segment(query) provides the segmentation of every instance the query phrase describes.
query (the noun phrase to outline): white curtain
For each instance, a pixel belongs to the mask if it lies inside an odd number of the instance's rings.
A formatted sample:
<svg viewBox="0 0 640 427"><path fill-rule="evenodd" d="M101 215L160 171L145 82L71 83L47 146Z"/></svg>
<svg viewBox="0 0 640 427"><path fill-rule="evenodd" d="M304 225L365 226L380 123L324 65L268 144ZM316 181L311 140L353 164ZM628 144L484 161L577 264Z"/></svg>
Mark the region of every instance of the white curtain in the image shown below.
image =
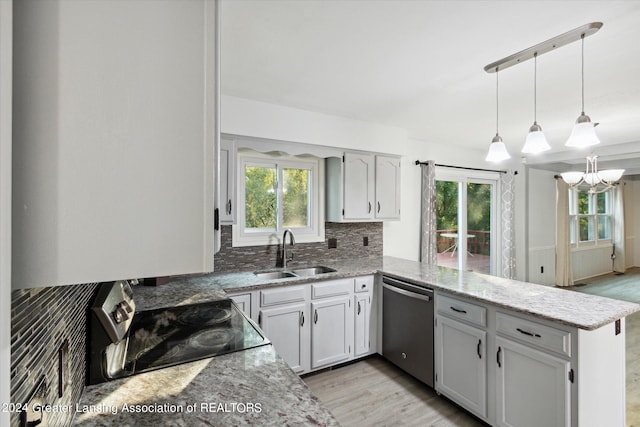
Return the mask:
<svg viewBox="0 0 640 427"><path fill-rule="evenodd" d="M437 265L437 247L436 224L436 194L435 171L435 161L428 161L421 164L421 210L420 261L428 265L433 266Z"/></svg>
<svg viewBox="0 0 640 427"><path fill-rule="evenodd" d="M574 286L573 278L570 239L569 199L568 190L568 185L561 179L557 179L556 182L556 286Z"/></svg>
<svg viewBox="0 0 640 427"><path fill-rule="evenodd" d="M625 235L624 212L624 182L622 182L612 190L613 200L613 234L614 252L615 256L613 260L613 270L616 272L624 273L626 269L625 250Z"/></svg>
<svg viewBox="0 0 640 427"><path fill-rule="evenodd" d="M501 174L501 230L502 240L501 245L502 267L502 277L511 279L515 279L516 274L515 261L515 230L514 226L515 214L514 194L515 182L515 175L511 170Z"/></svg>

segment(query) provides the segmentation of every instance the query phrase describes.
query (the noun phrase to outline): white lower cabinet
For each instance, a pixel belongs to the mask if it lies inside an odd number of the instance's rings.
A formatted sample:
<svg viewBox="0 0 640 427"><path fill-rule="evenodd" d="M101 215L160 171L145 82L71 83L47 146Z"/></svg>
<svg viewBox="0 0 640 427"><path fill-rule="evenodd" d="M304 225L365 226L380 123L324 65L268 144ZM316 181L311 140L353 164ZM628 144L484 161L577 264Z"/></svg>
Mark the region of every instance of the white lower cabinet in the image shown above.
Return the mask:
<svg viewBox="0 0 640 427"><path fill-rule="evenodd" d="M239 294L229 295L229 298L231 298L245 314L248 317L252 318L252 293L243 293Z"/></svg>
<svg viewBox="0 0 640 427"><path fill-rule="evenodd" d="M259 319L259 323L266 336L272 343L278 354L284 359L294 372L298 373L302 373L309 370L309 347L308 306L306 303L295 303L277 307L261 309Z"/></svg>
<svg viewBox="0 0 640 427"><path fill-rule="evenodd" d="M359 357L374 353L377 341L376 320L374 305L374 275L362 277L315 282L308 284L273 287L251 292L230 292L229 296L249 315L257 322L278 353L296 373L301 374L351 360L355 357ZM358 335L353 337L356 329Z"/></svg>
<svg viewBox="0 0 640 427"><path fill-rule="evenodd" d="M351 296L315 301L311 303L313 321L311 327L311 368L318 368L349 360L352 354L352 349L353 315L351 301Z"/></svg>
<svg viewBox="0 0 640 427"><path fill-rule="evenodd" d="M443 316L437 316L436 343L435 347L437 354L436 381L438 390L470 411L483 418L487 416L487 375L486 352L486 332L482 330Z"/></svg>
<svg viewBox="0 0 640 427"><path fill-rule="evenodd" d="M354 309L355 313L354 334L355 343L354 350L354 356L357 357L370 354L371 350L371 343L370 334L371 330L370 326L371 320L371 293L362 293L354 295Z"/></svg>
<svg viewBox="0 0 640 427"><path fill-rule="evenodd" d="M497 351L496 358L497 367L496 386L496 425L514 427L565 426L570 425L570 382L569 378L570 362L559 357L535 349L498 336L496 340Z"/></svg>

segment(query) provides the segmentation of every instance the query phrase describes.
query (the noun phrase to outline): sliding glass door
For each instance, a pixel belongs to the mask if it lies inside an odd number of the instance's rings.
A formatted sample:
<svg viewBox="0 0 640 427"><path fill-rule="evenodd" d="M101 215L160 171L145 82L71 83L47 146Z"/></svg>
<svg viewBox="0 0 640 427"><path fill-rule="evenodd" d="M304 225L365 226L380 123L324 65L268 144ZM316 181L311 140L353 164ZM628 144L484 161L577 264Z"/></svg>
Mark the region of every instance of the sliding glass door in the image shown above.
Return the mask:
<svg viewBox="0 0 640 427"><path fill-rule="evenodd" d="M442 266L474 271L487 274L494 274L496 270L496 205L496 194L497 180L477 177L453 176L436 173L437 211L437 264Z"/></svg>

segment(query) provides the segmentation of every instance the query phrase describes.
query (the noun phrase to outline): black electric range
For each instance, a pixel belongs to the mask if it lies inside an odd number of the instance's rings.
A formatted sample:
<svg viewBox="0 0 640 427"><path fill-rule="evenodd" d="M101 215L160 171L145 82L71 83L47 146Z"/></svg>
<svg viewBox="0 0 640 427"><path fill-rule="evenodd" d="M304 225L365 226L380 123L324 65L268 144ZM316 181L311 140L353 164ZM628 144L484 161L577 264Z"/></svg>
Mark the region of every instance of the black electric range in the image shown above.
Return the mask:
<svg viewBox="0 0 640 427"><path fill-rule="evenodd" d="M89 360L89 385L166 367L270 344L260 331L244 314L231 299L226 299L136 312L129 282L121 281L105 285L100 289L90 315Z"/></svg>

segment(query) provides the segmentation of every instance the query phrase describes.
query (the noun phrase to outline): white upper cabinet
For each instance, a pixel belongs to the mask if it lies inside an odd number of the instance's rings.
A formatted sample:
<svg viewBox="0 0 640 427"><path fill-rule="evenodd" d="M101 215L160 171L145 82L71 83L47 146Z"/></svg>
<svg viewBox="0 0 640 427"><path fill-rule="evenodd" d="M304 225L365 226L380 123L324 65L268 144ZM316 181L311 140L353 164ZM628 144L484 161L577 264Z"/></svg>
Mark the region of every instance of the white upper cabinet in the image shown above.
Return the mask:
<svg viewBox="0 0 640 427"><path fill-rule="evenodd" d="M396 157L384 156L376 156L375 159L375 217L378 219L400 219L400 159Z"/></svg>
<svg viewBox="0 0 640 427"><path fill-rule="evenodd" d="M236 149L234 139L226 137L222 137L221 140L219 158L219 175L220 179L219 184L219 197L220 215L219 219L221 224L235 224L237 207L235 204L236 196L235 178L236 168Z"/></svg>
<svg viewBox="0 0 640 427"><path fill-rule="evenodd" d="M344 208L343 218L347 220L364 220L373 218L374 172L374 165L373 156L363 154L345 153L344 158L343 204Z"/></svg>
<svg viewBox="0 0 640 427"><path fill-rule="evenodd" d="M51 0L44 2L14 2L13 207L13 287L21 288L212 271L213 265L214 138L217 133L217 3L213 1L75 1Z"/></svg>
<svg viewBox="0 0 640 427"><path fill-rule="evenodd" d="M399 219L400 211L400 159L392 156L377 156L367 153L346 152L342 158L331 157L327 159L326 177L327 185L327 220L334 222L346 222L369 221L392 219Z"/></svg>

